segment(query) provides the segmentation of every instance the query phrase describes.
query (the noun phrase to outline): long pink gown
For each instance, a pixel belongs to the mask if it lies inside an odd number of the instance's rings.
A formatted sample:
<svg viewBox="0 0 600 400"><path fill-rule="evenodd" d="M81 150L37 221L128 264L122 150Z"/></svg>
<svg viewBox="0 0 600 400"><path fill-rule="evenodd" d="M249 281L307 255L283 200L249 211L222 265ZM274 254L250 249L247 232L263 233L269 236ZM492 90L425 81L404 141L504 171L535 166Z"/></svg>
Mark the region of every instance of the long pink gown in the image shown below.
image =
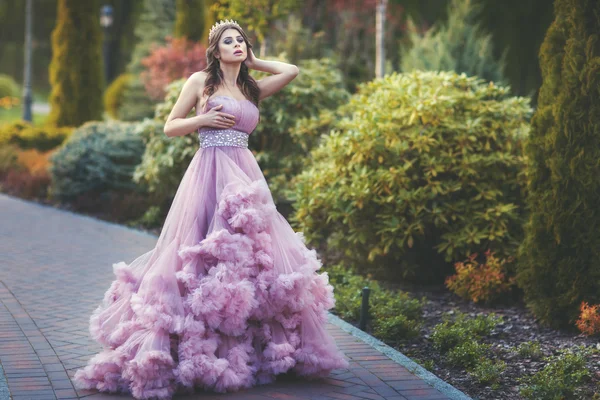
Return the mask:
<svg viewBox="0 0 600 400"><path fill-rule="evenodd" d="M276 374L291 372L310 378L324 376L334 369L347 367L348 363L325 328L327 310L334 306L333 290L326 272L318 273L322 263L314 250L307 247L300 232L296 232L277 210L263 174L253 154L247 147L247 139L258 123L259 110L251 101L216 95L208 101L206 109L223 103L221 111L236 115L236 125L229 129L203 128L199 130L200 147L191 161L178 188L155 247L127 264L122 261L112 265L116 278L107 290L101 303L90 317L90 334L104 349L91 358L85 367L76 371L74 381L76 387L107 392L127 392L139 399L170 399L176 391L191 392L196 388L219 392L233 391L274 381Z"/></svg>

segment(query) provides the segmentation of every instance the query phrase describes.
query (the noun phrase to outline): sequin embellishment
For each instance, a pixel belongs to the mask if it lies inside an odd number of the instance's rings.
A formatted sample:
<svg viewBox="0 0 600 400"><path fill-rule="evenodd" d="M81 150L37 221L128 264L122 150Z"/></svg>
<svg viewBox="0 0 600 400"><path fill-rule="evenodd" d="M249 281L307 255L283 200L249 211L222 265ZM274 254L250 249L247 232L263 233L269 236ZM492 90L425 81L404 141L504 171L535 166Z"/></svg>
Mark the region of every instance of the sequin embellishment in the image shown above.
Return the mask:
<svg viewBox="0 0 600 400"><path fill-rule="evenodd" d="M202 148L216 146L231 146L248 148L248 139L249 135L245 132L232 129L221 129L217 130L208 130L199 132L200 146Z"/></svg>

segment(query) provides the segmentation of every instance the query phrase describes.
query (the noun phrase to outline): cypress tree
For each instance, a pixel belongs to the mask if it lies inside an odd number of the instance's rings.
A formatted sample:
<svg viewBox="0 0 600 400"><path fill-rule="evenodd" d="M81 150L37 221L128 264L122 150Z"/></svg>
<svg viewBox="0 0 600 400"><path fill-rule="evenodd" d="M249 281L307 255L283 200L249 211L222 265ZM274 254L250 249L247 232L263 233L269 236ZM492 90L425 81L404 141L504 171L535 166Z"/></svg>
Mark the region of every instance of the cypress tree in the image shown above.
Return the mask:
<svg viewBox="0 0 600 400"><path fill-rule="evenodd" d="M206 7L205 0L177 0L176 7L175 36L178 37L186 37L190 40L195 41L200 41L204 39L203 37L206 23Z"/></svg>
<svg viewBox="0 0 600 400"><path fill-rule="evenodd" d="M127 72L131 74L132 78L123 95L123 104L119 110L119 116L121 120L133 121L153 116L155 104L146 93L140 75L144 68L140 61L149 54L153 45L160 45L166 43L166 37L173 34L175 15L175 0L144 0L143 9L135 26L135 34L137 42L130 62L127 67Z"/></svg>
<svg viewBox="0 0 600 400"><path fill-rule="evenodd" d="M548 30L539 53L543 81L538 100L538 108L532 120L532 130L526 148L528 159L528 202L530 217L525 228L525 239L520 249L517 279L524 292L527 305L540 322L556 328L572 328L578 316L581 301L600 304L600 162L600 2L594 0L556 0L554 4L555 19Z"/></svg>
<svg viewBox="0 0 600 400"><path fill-rule="evenodd" d="M57 21L51 37L53 55L49 70L49 80L52 87L49 100L51 107L48 123L58 126L78 126L87 121L101 119L103 110L102 94L104 85L102 53L102 34L99 21L100 1L96 0L83 1L77 0L59 0L57 7Z"/></svg>

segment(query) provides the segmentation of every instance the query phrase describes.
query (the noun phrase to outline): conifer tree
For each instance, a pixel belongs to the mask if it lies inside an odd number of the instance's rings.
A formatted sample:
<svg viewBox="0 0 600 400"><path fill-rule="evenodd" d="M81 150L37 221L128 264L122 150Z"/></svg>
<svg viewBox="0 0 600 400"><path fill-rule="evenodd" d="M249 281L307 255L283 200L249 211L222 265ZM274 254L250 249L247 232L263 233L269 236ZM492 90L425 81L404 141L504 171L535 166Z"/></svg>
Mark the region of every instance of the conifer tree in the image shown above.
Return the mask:
<svg viewBox="0 0 600 400"><path fill-rule="evenodd" d="M600 2L593 0L556 0L554 4L554 21L549 28L539 53L543 83L540 91L537 110L532 121L532 129L526 149L529 161L527 199L530 215L525 231L525 239L520 249L517 278L524 292L527 305L541 322L554 327L573 327L579 313L578 309L581 302L600 303L600 143Z"/></svg>
<svg viewBox="0 0 600 400"><path fill-rule="evenodd" d="M47 123L58 126L78 126L87 121L101 119L103 110L102 94L104 85L102 53L102 35L99 19L100 4L99 0L82 1L78 0L59 0L57 4L57 17L56 24L51 37L53 54L51 63L49 67L49 80L52 87L49 100L51 108Z"/></svg>
<svg viewBox="0 0 600 400"><path fill-rule="evenodd" d="M490 34L485 34L478 21L482 6L471 0L452 0L448 7L448 18L447 23L435 25L423 35L416 32L414 24L409 18L409 35L411 43L410 47L403 47L401 53L401 70L406 73L416 69L427 71L454 71L458 73L464 73L468 76L476 76L500 84L506 84L504 74L506 51L498 61L494 58L492 38Z"/></svg>
<svg viewBox="0 0 600 400"><path fill-rule="evenodd" d="M206 0L177 0L176 6L175 37L186 37L190 40L195 41L200 41L204 39L205 26L207 22L206 19Z"/></svg>

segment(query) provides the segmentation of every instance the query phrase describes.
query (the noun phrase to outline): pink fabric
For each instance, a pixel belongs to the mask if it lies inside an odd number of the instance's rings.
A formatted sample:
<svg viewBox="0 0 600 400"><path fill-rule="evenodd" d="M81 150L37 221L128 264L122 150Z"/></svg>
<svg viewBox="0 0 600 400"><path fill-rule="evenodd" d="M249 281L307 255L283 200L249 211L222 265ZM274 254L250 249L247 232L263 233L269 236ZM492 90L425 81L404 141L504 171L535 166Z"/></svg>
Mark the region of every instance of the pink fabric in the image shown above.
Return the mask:
<svg viewBox="0 0 600 400"><path fill-rule="evenodd" d="M276 375L290 371L309 378L326 376L332 369L348 367L347 361L325 329L326 311L334 305L333 291L326 272L318 273L322 263L314 250L307 248L300 232L295 232L276 208L266 181L251 151L247 148L218 146L198 149L184 174L155 247L127 264L122 261L112 265L116 278L109 287L102 302L90 317L90 333L104 348L83 368L76 371L74 381L77 387L108 392L127 392L139 399L169 399L179 389L190 392L194 387L219 392L233 391L274 381ZM224 103L223 111L235 114L239 120L236 129L251 133L258 122L258 109L249 101L219 96L210 100L210 104Z"/></svg>

